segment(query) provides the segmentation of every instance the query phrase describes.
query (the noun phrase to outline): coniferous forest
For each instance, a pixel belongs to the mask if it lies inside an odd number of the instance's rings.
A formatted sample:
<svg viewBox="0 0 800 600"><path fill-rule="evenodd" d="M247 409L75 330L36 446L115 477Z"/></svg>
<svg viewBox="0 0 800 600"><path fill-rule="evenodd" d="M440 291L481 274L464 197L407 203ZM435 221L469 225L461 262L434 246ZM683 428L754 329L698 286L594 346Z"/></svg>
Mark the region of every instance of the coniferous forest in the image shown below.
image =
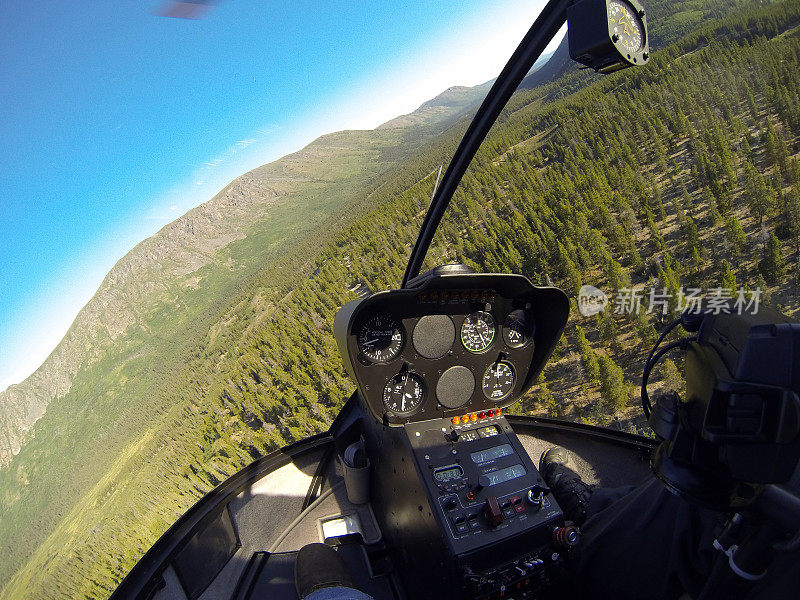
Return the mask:
<svg viewBox="0 0 800 600"><path fill-rule="evenodd" d="M654 51L648 66L602 77L570 66L556 80L517 91L491 131L456 194L427 258L426 269L446 262L464 262L479 271L523 273L536 284L561 286L574 301L569 324L542 378L514 410L648 434L638 406L643 360L664 325L676 317L691 289L727 291L795 315L800 307L800 2L729 2L721 0L650 0L647 7ZM396 161L378 180L359 192L358 201L335 214L297 244L233 286L208 320L184 325L195 330L200 343L173 341L175 362L139 364L135 377L121 362L125 351L90 366L56 410L47 412L18 456L0 472L0 598L106 598L142 554L197 499L249 462L289 442L326 430L354 387L343 370L331 329L335 312L364 284L374 291L398 286L441 164L447 162L468 122L466 116L403 160ZM592 317L581 317L574 302L582 285L597 286L612 298L606 310ZM652 389L681 389L681 361L676 354L651 376ZM629 311L618 301L637 291L645 310ZM126 388L136 410L113 403L116 388ZM650 289L658 290L662 303L648 313ZM95 446L99 435L114 450L106 455Z"/></svg>

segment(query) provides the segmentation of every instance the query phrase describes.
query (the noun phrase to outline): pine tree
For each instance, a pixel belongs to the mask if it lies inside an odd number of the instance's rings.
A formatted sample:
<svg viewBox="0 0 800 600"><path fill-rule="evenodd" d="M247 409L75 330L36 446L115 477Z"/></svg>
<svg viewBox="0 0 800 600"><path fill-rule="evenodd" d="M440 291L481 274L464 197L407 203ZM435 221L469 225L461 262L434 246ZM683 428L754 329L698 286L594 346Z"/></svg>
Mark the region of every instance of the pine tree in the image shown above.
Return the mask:
<svg viewBox="0 0 800 600"><path fill-rule="evenodd" d="M732 256L738 260L741 257L747 242L747 238L739 220L736 217L733 216L726 218L725 225L726 240L730 249L731 249Z"/></svg>
<svg viewBox="0 0 800 600"><path fill-rule="evenodd" d="M730 264L727 260L723 260L721 268L722 272L720 286L724 289L730 290L733 295L735 296L738 286L736 277Z"/></svg>
<svg viewBox="0 0 800 600"><path fill-rule="evenodd" d="M613 359L601 353L598 357L601 387L601 395L604 402L613 413L618 412L626 407L631 396L631 389L629 384L625 381L622 369L615 363Z"/></svg>
<svg viewBox="0 0 800 600"><path fill-rule="evenodd" d="M745 198L751 213L761 224L764 218L767 214L775 205L775 193L773 188L767 184L766 180L748 160L745 164L744 182Z"/></svg>
<svg viewBox="0 0 800 600"><path fill-rule="evenodd" d="M611 347L615 352L619 352L622 348L619 339L619 328L615 318L608 309L598 313L598 320L597 324L600 340Z"/></svg>
<svg viewBox="0 0 800 600"><path fill-rule="evenodd" d="M582 327L576 325L576 340L578 350L585 373L590 381L597 381L599 378L599 368L597 356L586 338L585 333Z"/></svg>
<svg viewBox="0 0 800 600"><path fill-rule="evenodd" d="M634 324L639 340L645 343L650 344L654 342L657 338L657 333L653 325L651 324L646 310L642 306L642 309L633 312Z"/></svg>
<svg viewBox="0 0 800 600"><path fill-rule="evenodd" d="M767 283L773 284L778 283L785 269L785 262L783 256L782 245L775 234L771 234L765 247L764 256L759 263L759 269Z"/></svg>
<svg viewBox="0 0 800 600"><path fill-rule="evenodd" d="M787 160L789 154L785 143L782 137L777 134L771 122L770 122L764 136L765 157L769 165L777 166L783 174L788 174L788 164Z"/></svg>

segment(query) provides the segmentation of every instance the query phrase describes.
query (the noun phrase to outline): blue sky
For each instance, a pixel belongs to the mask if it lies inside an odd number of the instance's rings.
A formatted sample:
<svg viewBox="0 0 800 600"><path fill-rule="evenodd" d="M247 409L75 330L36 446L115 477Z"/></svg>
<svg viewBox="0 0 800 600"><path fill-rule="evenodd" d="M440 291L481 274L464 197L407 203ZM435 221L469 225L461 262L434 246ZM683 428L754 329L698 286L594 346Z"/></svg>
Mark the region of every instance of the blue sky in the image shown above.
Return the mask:
<svg viewBox="0 0 800 600"><path fill-rule="evenodd" d="M155 16L163 1L51 2L0 2L0 381L0 390L29 376L49 354L115 262L140 241L214 194L237 175L298 149L323 133L348 128L371 128L418 105L452 85L476 85L496 75L541 8L543 1L483 0L396 2L360 2L221 0L200 21Z"/></svg>

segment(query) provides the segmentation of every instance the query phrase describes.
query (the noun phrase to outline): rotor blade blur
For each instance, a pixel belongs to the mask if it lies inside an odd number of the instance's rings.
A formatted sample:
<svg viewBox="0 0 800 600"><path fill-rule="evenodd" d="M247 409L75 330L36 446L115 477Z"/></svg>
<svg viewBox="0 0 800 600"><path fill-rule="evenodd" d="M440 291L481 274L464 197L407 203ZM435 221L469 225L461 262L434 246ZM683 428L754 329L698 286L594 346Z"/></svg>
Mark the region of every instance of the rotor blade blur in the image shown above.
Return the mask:
<svg viewBox="0 0 800 600"><path fill-rule="evenodd" d="M171 1L165 3L155 11L155 15L165 17L197 20L203 18L217 2L214 0L196 0L192 1Z"/></svg>

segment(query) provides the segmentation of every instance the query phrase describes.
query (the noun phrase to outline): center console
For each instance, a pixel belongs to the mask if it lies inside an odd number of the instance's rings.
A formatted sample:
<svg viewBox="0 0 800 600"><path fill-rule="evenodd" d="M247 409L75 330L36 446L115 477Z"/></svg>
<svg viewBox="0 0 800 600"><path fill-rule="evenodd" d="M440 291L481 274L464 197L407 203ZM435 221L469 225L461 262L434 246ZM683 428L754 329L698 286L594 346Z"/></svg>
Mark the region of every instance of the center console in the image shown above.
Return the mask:
<svg viewBox="0 0 800 600"><path fill-rule="evenodd" d="M370 500L400 580L411 598L468 598L518 600L535 596L563 571L565 549L576 541L577 530L565 525L562 511L502 413L534 384L561 335L569 312L569 302L561 290L534 287L524 276L464 273L429 277L416 287L385 292L346 304L337 314L333 327L346 368L357 384L363 416L357 433L364 436L371 465Z"/></svg>
<svg viewBox="0 0 800 600"><path fill-rule="evenodd" d="M387 427L377 423L367 430L368 449L375 458L371 491L372 505L386 539L396 551L395 567L411 598L442 597L517 600L534 597L564 573L566 551L576 540L577 530L565 525L562 511L509 424L498 410L465 415L466 423L453 424L453 419L435 419L410 423L401 428Z"/></svg>

